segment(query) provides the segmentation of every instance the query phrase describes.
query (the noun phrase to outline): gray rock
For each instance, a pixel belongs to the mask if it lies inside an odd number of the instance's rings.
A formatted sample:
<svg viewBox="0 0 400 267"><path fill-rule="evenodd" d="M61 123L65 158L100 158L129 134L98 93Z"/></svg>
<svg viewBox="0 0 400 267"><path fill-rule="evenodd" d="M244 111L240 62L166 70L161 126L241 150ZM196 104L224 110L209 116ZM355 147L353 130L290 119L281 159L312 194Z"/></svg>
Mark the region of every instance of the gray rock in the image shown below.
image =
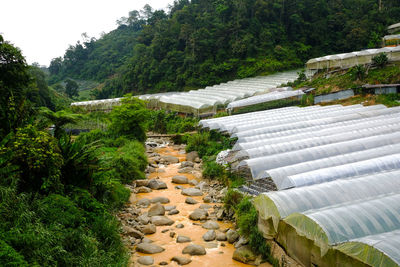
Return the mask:
<svg viewBox="0 0 400 267"><path fill-rule="evenodd" d="M142 180L137 180L135 181L136 187L140 187L143 186L147 187L147 186L149 182L149 180L147 179L140 179Z"/></svg>
<svg viewBox="0 0 400 267"><path fill-rule="evenodd" d="M229 229L226 234L227 235L227 239L229 243L233 244L239 237L239 234L235 231L231 229Z"/></svg>
<svg viewBox="0 0 400 267"><path fill-rule="evenodd" d="M151 265L155 262L154 261L153 257L149 256L142 256L138 259L138 263L142 264L143 265Z"/></svg>
<svg viewBox="0 0 400 267"><path fill-rule="evenodd" d="M176 242L178 243L182 243L191 242L191 238L184 236L179 235L177 238Z"/></svg>
<svg viewBox="0 0 400 267"><path fill-rule="evenodd" d="M208 215L208 212L206 210L202 209L195 209L189 216L190 219L193 220L202 220L207 219Z"/></svg>
<svg viewBox="0 0 400 267"><path fill-rule="evenodd" d="M172 179L172 183L179 184L187 184L188 182L188 178L186 176L176 175L177 176L173 176Z"/></svg>
<svg viewBox="0 0 400 267"><path fill-rule="evenodd" d="M204 241L211 241L215 240L216 236L216 232L214 230L210 230L206 232L203 236Z"/></svg>
<svg viewBox="0 0 400 267"><path fill-rule="evenodd" d="M197 184L195 188L196 188L202 191L208 189L209 189L210 186L204 181L201 181L201 182Z"/></svg>
<svg viewBox="0 0 400 267"><path fill-rule="evenodd" d="M183 195L190 196L202 196L203 194L201 190L194 188L186 188L181 191L182 196Z"/></svg>
<svg viewBox="0 0 400 267"><path fill-rule="evenodd" d="M217 232L216 235L216 240L219 241L226 241L227 239L226 234L221 232Z"/></svg>
<svg viewBox="0 0 400 267"><path fill-rule="evenodd" d="M179 189L177 190L183 189L183 186L179 185L175 186L175 189Z"/></svg>
<svg viewBox="0 0 400 267"><path fill-rule="evenodd" d="M192 167L186 167L184 168L183 168L179 170L178 169L178 173L189 173L194 170L193 169Z"/></svg>
<svg viewBox="0 0 400 267"><path fill-rule="evenodd" d="M257 256L252 252L249 246L242 246L234 251L232 258L237 261L248 264L252 263L256 260Z"/></svg>
<svg viewBox="0 0 400 267"><path fill-rule="evenodd" d="M208 210L208 209L212 208L210 205L206 204L201 204L199 207L199 208Z"/></svg>
<svg viewBox="0 0 400 267"><path fill-rule="evenodd" d="M189 161L194 162L196 158L200 157L199 156L197 152L198 151L193 151L188 153L187 153L186 157L186 161Z"/></svg>
<svg viewBox="0 0 400 267"><path fill-rule="evenodd" d="M194 163L190 161L185 161L181 162L180 168L191 167L195 166L194 165Z"/></svg>
<svg viewBox="0 0 400 267"><path fill-rule="evenodd" d="M160 216L165 214L165 209L163 205L159 203L154 204L151 208L150 208L148 212L148 216Z"/></svg>
<svg viewBox="0 0 400 267"><path fill-rule="evenodd" d="M206 251L204 247L200 245L194 244L192 244L187 246L182 250L183 255L184 254L188 254L192 256L195 255L205 255L206 253Z"/></svg>
<svg viewBox="0 0 400 267"><path fill-rule="evenodd" d="M159 173L164 173L167 171L165 169L161 168L159 168L159 170L158 168L156 172Z"/></svg>
<svg viewBox="0 0 400 267"><path fill-rule="evenodd" d="M140 224L145 225L149 223L150 219L147 215L148 214L143 214L139 216L138 217L137 219Z"/></svg>
<svg viewBox="0 0 400 267"><path fill-rule="evenodd" d="M140 199L137 203L137 205L141 206L145 208L148 208L146 207L150 206L150 200L146 198L142 198L144 199Z"/></svg>
<svg viewBox="0 0 400 267"><path fill-rule="evenodd" d="M176 227L177 228L179 229L184 228L184 225L180 223L181 224L177 224Z"/></svg>
<svg viewBox="0 0 400 267"><path fill-rule="evenodd" d="M175 163L179 163L179 159L177 157L166 155L168 156L162 156L161 159L166 162L171 164Z"/></svg>
<svg viewBox="0 0 400 267"><path fill-rule="evenodd" d="M128 226L124 226L123 229L126 234L135 238L140 239L143 237L143 233L138 231L137 230L133 228Z"/></svg>
<svg viewBox="0 0 400 267"><path fill-rule="evenodd" d="M144 238L141 240L141 243L153 243L153 240L150 239L146 237L142 237Z"/></svg>
<svg viewBox="0 0 400 267"><path fill-rule="evenodd" d="M198 157L197 156L194 160L195 163L201 163L201 159Z"/></svg>
<svg viewBox="0 0 400 267"><path fill-rule="evenodd" d="M141 231L145 234L147 235L148 234L152 234L156 233L156 226L153 224L148 224L146 225L141 227Z"/></svg>
<svg viewBox="0 0 400 267"><path fill-rule="evenodd" d="M136 248L137 251L140 252L148 254L153 254L163 252L165 249L157 245L150 243L140 243L142 244L138 244Z"/></svg>
<svg viewBox="0 0 400 267"><path fill-rule="evenodd" d="M136 192L139 193L148 193L152 192L152 188L151 190L150 188L143 186L136 188Z"/></svg>
<svg viewBox="0 0 400 267"><path fill-rule="evenodd" d="M248 242L248 239L242 236L241 236L237 242L235 243L234 247L237 248L238 248L244 245L248 244L249 240Z"/></svg>
<svg viewBox="0 0 400 267"><path fill-rule="evenodd" d="M165 233L171 230L169 229L165 229L161 231L161 233Z"/></svg>
<svg viewBox="0 0 400 267"><path fill-rule="evenodd" d="M154 167L150 166L149 165L146 169L146 170L148 173L152 173L156 172L156 169Z"/></svg>
<svg viewBox="0 0 400 267"><path fill-rule="evenodd" d="M205 229L211 229L215 230L220 228L219 224L217 222L213 221L208 221L206 222L201 226Z"/></svg>
<svg viewBox="0 0 400 267"><path fill-rule="evenodd" d="M166 183L158 179L151 179L149 182L148 187L150 187L152 189L156 190L167 189L167 187Z"/></svg>
<svg viewBox="0 0 400 267"><path fill-rule="evenodd" d="M171 231L169 235L170 235L171 239L172 238L176 235L176 233Z"/></svg>
<svg viewBox="0 0 400 267"><path fill-rule="evenodd" d="M193 186L196 186L198 183L198 181L194 179L193 179L189 181L189 184Z"/></svg>
<svg viewBox="0 0 400 267"><path fill-rule="evenodd" d="M165 211L170 211L176 208L176 206L174 205L166 205L165 207L164 205Z"/></svg>
<svg viewBox="0 0 400 267"><path fill-rule="evenodd" d="M218 247L218 243L216 242L205 242L204 245L204 247L209 248L216 248Z"/></svg>
<svg viewBox="0 0 400 267"><path fill-rule="evenodd" d="M169 210L168 215L174 215L179 214L179 210L175 209L174 209L170 211Z"/></svg>
<svg viewBox="0 0 400 267"><path fill-rule="evenodd" d="M174 221L165 216L153 216L151 219L151 221L154 225L159 226L167 225L171 225L175 222Z"/></svg>
<svg viewBox="0 0 400 267"><path fill-rule="evenodd" d="M156 197L150 200L151 203L155 203L160 202L158 203L166 204L170 202L170 200L168 198L164 197Z"/></svg>
<svg viewBox="0 0 400 267"><path fill-rule="evenodd" d="M184 257L178 256L176 256L172 258L171 261L175 261L176 262L180 265L185 265L189 264L192 260Z"/></svg>
<svg viewBox="0 0 400 267"><path fill-rule="evenodd" d="M212 202L212 198L211 197L207 195L207 197L206 195L203 199L204 203L211 203Z"/></svg>
<svg viewBox="0 0 400 267"><path fill-rule="evenodd" d="M191 197L187 197L185 201L186 204L196 204L199 202L197 201Z"/></svg>
<svg viewBox="0 0 400 267"><path fill-rule="evenodd" d="M164 261L161 261L159 264L159 265L164 266L164 265L168 265L168 262Z"/></svg>
<svg viewBox="0 0 400 267"><path fill-rule="evenodd" d="M223 220L225 214L224 209L219 209L216 214L218 220Z"/></svg>

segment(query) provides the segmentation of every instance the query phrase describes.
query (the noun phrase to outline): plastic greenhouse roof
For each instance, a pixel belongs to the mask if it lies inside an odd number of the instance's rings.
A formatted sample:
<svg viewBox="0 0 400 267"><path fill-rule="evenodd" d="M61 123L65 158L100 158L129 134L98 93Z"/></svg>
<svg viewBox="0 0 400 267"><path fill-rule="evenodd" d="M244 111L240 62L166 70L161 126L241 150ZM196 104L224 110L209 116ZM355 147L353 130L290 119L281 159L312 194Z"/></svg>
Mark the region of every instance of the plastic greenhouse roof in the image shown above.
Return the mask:
<svg viewBox="0 0 400 267"><path fill-rule="evenodd" d="M388 145L350 153L347 153L335 156L318 159L310 161L302 162L295 164L264 171L263 176L267 177L271 177L273 181L275 181L280 184L289 176L304 173L315 170L337 166L366 160L384 156L400 153L400 144L395 144L391 145Z"/></svg>
<svg viewBox="0 0 400 267"><path fill-rule="evenodd" d="M358 112L335 117L328 117L328 115L323 118L313 120L309 120L303 121L300 119L296 122L291 122L279 125L263 127L249 130L233 134L231 137L236 137L240 139L244 137L249 137L262 134L275 133L302 128L310 127L320 125L326 125L339 122L346 121L355 120L375 116L390 114L394 112L398 112L400 109L400 107L395 107L393 108L386 108L384 109L360 111Z"/></svg>
<svg viewBox="0 0 400 267"><path fill-rule="evenodd" d="M257 147L252 148L243 150L239 152L240 156L247 156L250 158L255 158L270 155L283 153L291 151L299 150L311 147L315 147L327 144L331 144L351 140L382 134L397 132L400 132L400 123L398 122L395 124L391 124L378 126L370 125L364 128L351 131L344 132L332 131L330 135L320 136L313 136L306 138L284 142L265 145L261 144Z"/></svg>
<svg viewBox="0 0 400 267"><path fill-rule="evenodd" d="M400 194L387 194L377 198L375 197L368 200L364 199L325 208L298 213L294 213L284 219L284 222L294 227L299 235L304 235L320 247L323 256L330 245L334 245L346 242L353 239L362 238L367 236L380 234L400 229Z"/></svg>
<svg viewBox="0 0 400 267"><path fill-rule="evenodd" d="M295 96L300 96L304 94L303 91L299 90L294 90L296 91L287 91L275 92L271 92L264 94L255 96L241 100L229 103L227 107L228 108L233 108L247 106L262 103L276 100L283 99Z"/></svg>
<svg viewBox="0 0 400 267"><path fill-rule="evenodd" d="M371 266L377 266L394 267L400 265L400 230L393 231L375 235L372 235L352 240L348 242L338 246L336 249L340 250L346 254L356 258L365 263Z"/></svg>
<svg viewBox="0 0 400 267"><path fill-rule="evenodd" d="M387 115L367 118L349 122L348 121L320 126L305 128L302 129L307 129L309 130L299 131L291 131L283 135L275 136L270 136L258 135L253 137L259 137L252 139L254 141L248 141L244 138L240 140L233 146L232 150L236 151L239 150L246 150L272 144L276 144L304 139L309 138L321 136L327 136L361 129L368 128L395 123L400 123L400 118L397 113L396 115Z"/></svg>
<svg viewBox="0 0 400 267"><path fill-rule="evenodd" d="M354 162L342 165L320 169L311 171L289 176L281 182L278 186L280 190L294 187L298 187L321 183L322 183L338 179L342 179L360 175L364 175L369 174L392 170L400 169L400 153L394 154L370 159L362 161Z"/></svg>
<svg viewBox="0 0 400 267"><path fill-rule="evenodd" d="M332 111L349 112L348 110L353 110L363 108L361 105L355 105L346 107L336 106L327 106L315 108L304 108L298 109L294 111L283 111L279 113L270 113L266 115L262 116L258 115L259 114L249 116L236 120L221 124L219 124L219 129L222 131L239 132L243 129L250 132L255 129L273 125L282 124L283 122L298 121L299 116L303 119L318 113L318 116L322 116L322 112L327 115L323 116L325 117L330 116ZM320 113L315 112L316 108Z"/></svg>
<svg viewBox="0 0 400 267"><path fill-rule="evenodd" d="M296 164L297 163L309 161L348 153L365 150L386 145L395 144L400 141L400 132L394 132L396 133L383 134L352 140L303 149L301 150L293 151L250 159L245 160L240 163L239 166L247 166L250 170L253 178L256 179L266 178L266 171L280 167ZM279 189L281 185L277 185Z"/></svg>
<svg viewBox="0 0 400 267"><path fill-rule="evenodd" d="M302 187L289 190L275 191L264 193L258 197L255 202L262 218L267 219L272 218L274 225L276 231L277 229L279 220L286 217L295 212L303 212L311 210L319 209L364 199L374 198L385 194L396 193L400 193L400 170L394 170L396 171L386 172L370 175L352 177L352 179L341 179L325 183Z"/></svg>

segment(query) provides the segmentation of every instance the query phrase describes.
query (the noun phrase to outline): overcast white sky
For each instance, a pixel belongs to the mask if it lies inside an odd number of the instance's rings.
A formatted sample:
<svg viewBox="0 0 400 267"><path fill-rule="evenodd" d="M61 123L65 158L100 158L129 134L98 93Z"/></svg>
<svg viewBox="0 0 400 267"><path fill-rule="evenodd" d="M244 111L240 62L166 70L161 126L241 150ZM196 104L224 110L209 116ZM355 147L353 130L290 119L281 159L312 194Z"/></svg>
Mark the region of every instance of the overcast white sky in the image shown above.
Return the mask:
<svg viewBox="0 0 400 267"><path fill-rule="evenodd" d="M7 1L1 1L0 10L0 33L4 39L10 42L21 49L29 64L36 62L48 66L52 58L62 56L69 45L74 45L78 40L82 40L81 34L85 32L91 37L99 37L101 32L108 32L116 28L116 20L124 16L128 16L129 11L142 9L145 4L149 4L155 9L166 9L168 4L172 4L173 0L102 0L11 0Z"/></svg>

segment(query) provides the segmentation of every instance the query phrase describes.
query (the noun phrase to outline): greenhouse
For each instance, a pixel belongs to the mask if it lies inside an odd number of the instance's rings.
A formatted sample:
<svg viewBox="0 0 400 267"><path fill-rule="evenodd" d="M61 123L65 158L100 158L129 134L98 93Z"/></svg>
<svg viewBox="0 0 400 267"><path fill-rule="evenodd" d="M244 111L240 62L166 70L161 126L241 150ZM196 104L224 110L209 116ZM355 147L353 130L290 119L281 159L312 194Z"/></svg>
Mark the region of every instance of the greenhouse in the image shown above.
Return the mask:
<svg viewBox="0 0 400 267"><path fill-rule="evenodd" d="M277 239L280 244L284 247L289 254L299 261L308 266L313 262L325 262L324 266L332 266L332 263L337 266L341 266L346 263L348 259L340 259L332 246L347 242L351 240L398 230L400 229L400 194L388 194L368 199L357 200L353 202L348 202L335 206L298 213L294 213L279 222L279 226L280 230Z"/></svg>
<svg viewBox="0 0 400 267"><path fill-rule="evenodd" d="M352 177L348 179L340 179L329 182L296 188L289 190L275 191L261 194L256 198L254 202L259 213L259 218L262 222L260 228L266 238L274 238L278 231L279 221L294 213L304 212L309 210L313 210L345 203L348 202L376 197L380 195L392 193L400 193L400 170L393 170L395 171L384 172L376 174Z"/></svg>
<svg viewBox="0 0 400 267"><path fill-rule="evenodd" d="M349 256L358 260L370 266L375 266L396 267L400 265L400 230L393 231L381 234L373 235L351 240L334 248L341 252L345 255L349 255Z"/></svg>
<svg viewBox="0 0 400 267"><path fill-rule="evenodd" d="M389 62L394 62L400 60L400 51L399 47L383 47L385 48L374 49L370 49L348 53L324 56L324 57L310 59L306 64L307 70L313 70L332 69L339 68L344 69L352 67L361 64L363 65L372 63L372 58L376 56L381 53L383 53L387 55Z"/></svg>
<svg viewBox="0 0 400 267"><path fill-rule="evenodd" d="M227 109L231 109L239 107L247 106L262 103L271 101L276 100L283 99L291 97L296 97L301 96L304 94L302 90L294 90L293 91L291 87L286 87L282 88L277 88L273 92L265 94L263 94L251 97L245 99L232 102L227 106Z"/></svg>
<svg viewBox="0 0 400 267"><path fill-rule="evenodd" d="M229 154L229 162L233 169L249 178L250 184L245 185L242 190L254 183L259 195L253 200L259 214L258 227L264 237L275 241L283 248L287 254L305 266L398 266L399 235L400 223L400 107L388 108L382 105L364 107L360 105L347 106L335 105L331 106L314 106L305 108L291 107L199 121L203 128L218 130L238 139ZM383 237L389 237L387 242Z"/></svg>

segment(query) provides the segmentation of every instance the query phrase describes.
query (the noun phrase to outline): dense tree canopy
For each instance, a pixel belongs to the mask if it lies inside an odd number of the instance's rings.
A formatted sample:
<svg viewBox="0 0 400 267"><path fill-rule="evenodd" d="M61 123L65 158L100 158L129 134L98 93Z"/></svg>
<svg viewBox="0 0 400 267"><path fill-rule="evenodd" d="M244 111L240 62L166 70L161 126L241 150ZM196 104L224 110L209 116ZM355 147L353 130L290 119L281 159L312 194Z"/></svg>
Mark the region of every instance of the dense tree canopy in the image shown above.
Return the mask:
<svg viewBox="0 0 400 267"><path fill-rule="evenodd" d="M97 93L98 98L123 95L128 92L138 93L179 90L218 83L234 78L252 76L300 66L311 57L332 53L352 51L380 45L380 37L385 34L387 25L400 21L400 2L396 0L385 0L380 11L377 0L211 0L176 0L170 7L167 13L162 10L154 10L148 5L141 11L131 11L128 17L120 18L118 28L98 40L91 40L69 48L62 59L58 58L53 60L50 69L59 78L66 77L92 79L106 82Z"/></svg>

